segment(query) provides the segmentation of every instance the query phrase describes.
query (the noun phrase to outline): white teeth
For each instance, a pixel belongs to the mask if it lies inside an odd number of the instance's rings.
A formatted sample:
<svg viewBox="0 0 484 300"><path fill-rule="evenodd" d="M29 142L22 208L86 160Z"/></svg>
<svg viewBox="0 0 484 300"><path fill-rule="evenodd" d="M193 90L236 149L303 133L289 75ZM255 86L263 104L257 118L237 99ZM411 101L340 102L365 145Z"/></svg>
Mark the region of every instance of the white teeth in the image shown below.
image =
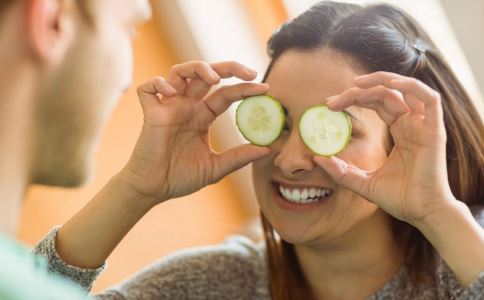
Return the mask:
<svg viewBox="0 0 484 300"><path fill-rule="evenodd" d="M282 196L287 200L291 202L303 204L316 202L321 201L320 197L324 197L331 194L331 190L327 189L315 188L311 188L297 189L299 188L290 189L279 186L279 190Z"/></svg>
<svg viewBox="0 0 484 300"><path fill-rule="evenodd" d="M307 189L303 189L303 191L301 193L301 199L306 200L308 197L308 191Z"/></svg>

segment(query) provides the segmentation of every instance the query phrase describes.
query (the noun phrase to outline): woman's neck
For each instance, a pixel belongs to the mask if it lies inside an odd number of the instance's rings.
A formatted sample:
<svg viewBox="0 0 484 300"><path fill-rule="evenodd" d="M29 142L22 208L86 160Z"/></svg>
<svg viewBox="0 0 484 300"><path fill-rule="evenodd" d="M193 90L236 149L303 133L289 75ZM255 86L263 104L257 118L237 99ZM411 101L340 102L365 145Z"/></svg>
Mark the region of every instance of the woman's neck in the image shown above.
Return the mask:
<svg viewBox="0 0 484 300"><path fill-rule="evenodd" d="M379 210L374 217L352 229L343 236L330 242L321 240L307 245L296 245L295 250L302 270L317 299L366 299L381 289L400 269L404 261L404 249L396 240L392 232L391 217Z"/></svg>

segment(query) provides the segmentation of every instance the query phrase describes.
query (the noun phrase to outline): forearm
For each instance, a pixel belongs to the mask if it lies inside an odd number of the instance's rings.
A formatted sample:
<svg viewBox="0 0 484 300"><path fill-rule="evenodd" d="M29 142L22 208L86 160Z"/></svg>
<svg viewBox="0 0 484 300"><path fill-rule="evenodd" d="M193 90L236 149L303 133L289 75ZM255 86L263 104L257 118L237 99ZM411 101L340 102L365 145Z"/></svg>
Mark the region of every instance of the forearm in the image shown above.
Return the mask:
<svg viewBox="0 0 484 300"><path fill-rule="evenodd" d="M118 174L78 213L61 228L58 233L56 243L56 249L60 257L68 264L82 268L96 268L103 264L103 263L118 244L129 231L154 205L154 200L150 199L145 199L129 187L124 180L122 176Z"/></svg>
<svg viewBox="0 0 484 300"><path fill-rule="evenodd" d="M445 203L449 203L445 208L418 224L416 226L432 244L456 275L458 279L463 286L467 286L475 280L480 273L484 271L484 231L481 227L475 220L467 206L461 202L456 200L450 201L446 200Z"/></svg>

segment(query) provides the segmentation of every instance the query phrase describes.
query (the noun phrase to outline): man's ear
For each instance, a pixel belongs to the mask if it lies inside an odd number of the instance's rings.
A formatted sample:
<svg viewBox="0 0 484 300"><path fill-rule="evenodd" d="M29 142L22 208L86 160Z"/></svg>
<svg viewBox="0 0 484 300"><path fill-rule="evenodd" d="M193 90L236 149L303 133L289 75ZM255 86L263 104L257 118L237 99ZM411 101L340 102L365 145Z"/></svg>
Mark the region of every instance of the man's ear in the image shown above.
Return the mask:
<svg viewBox="0 0 484 300"><path fill-rule="evenodd" d="M26 15L26 27L28 35L28 39L33 55L38 59L47 64L56 64L61 62L72 41L74 28L73 25L74 19L72 1L66 0L27 0Z"/></svg>

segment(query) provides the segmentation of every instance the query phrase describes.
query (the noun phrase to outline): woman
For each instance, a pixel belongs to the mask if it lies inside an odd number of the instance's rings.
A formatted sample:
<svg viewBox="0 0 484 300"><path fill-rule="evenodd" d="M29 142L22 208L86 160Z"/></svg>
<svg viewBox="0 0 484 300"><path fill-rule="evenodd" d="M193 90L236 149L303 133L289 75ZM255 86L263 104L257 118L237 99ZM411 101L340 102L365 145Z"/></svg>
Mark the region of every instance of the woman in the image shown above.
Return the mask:
<svg viewBox="0 0 484 300"><path fill-rule="evenodd" d="M139 88L145 119L144 129L130 162L113 183L59 231L54 230L35 250L48 258L52 270L71 277L89 288L100 269L88 269L100 266L118 242L142 215L158 203L193 192L235 169L228 161L253 161L254 183L263 221L265 244L258 246L243 238L233 238L223 245L186 251L161 261L99 297L109 299L205 298L212 299L467 299L484 297L484 232L469 209L481 216L484 199L484 125L470 99L429 38L411 18L397 8L385 5L360 6L323 1L275 31L269 42L270 65L265 77L266 86L247 83L217 91L215 96L205 97L210 86L229 73L219 66L194 63L175 67L167 80L156 79ZM266 92L280 101L287 111L284 134L268 149L245 145L221 157L212 153L206 141L209 124L238 97ZM333 110L346 110L351 116L353 135L348 147L334 158L316 157L305 147L298 134L298 120L306 108L323 103ZM127 204L118 199L107 201L109 193L120 192L137 193L138 202ZM319 194L312 203L302 203L308 194ZM158 147L146 147L156 141L163 141Z"/></svg>

